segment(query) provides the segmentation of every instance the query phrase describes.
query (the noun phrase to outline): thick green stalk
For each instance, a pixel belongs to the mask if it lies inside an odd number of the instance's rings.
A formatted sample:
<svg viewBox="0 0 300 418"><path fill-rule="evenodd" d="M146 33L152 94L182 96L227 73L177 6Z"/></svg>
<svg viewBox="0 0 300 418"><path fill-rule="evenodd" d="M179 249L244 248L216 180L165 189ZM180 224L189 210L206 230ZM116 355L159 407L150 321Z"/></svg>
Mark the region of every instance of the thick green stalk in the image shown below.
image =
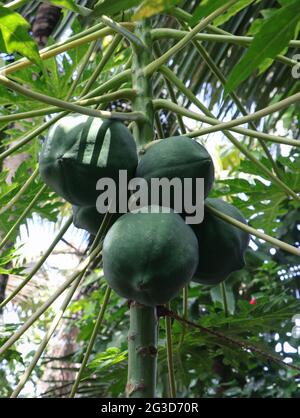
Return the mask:
<svg viewBox="0 0 300 418"><path fill-rule="evenodd" d="M157 351L158 321L156 308L142 306L136 302L132 302L130 306L130 327L128 337L128 379L126 387L126 395L130 398L155 398L157 367Z"/></svg>
<svg viewBox="0 0 300 418"><path fill-rule="evenodd" d="M126 395L130 398L154 398L156 394L157 362L157 354L158 320L156 307L150 307L142 305L132 300L130 307L130 327L128 337L128 378L126 388ZM152 58L151 49L150 24L149 21L143 21L136 24L135 34L144 44L143 48L132 45L133 50L132 69L132 81L133 87L137 92L136 98L133 102L133 110L140 112L146 116L146 120L137 122L134 129L134 134L138 147L142 147L146 143L152 140L154 135L153 131L154 115L152 103L152 92L150 76L145 76L144 68L150 63Z"/></svg>

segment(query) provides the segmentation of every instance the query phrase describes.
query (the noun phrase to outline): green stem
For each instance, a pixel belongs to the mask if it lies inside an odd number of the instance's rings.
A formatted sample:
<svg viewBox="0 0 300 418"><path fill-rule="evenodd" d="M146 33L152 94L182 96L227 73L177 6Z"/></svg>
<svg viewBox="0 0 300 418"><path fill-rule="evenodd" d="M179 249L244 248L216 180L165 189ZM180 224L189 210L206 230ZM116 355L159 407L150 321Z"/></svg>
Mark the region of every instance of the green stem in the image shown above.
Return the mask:
<svg viewBox="0 0 300 418"><path fill-rule="evenodd" d="M82 62L80 63L76 76L73 81L67 95L65 99L67 102L71 98L78 84L81 77L89 62L91 56L97 44L97 41L92 41L86 53Z"/></svg>
<svg viewBox="0 0 300 418"><path fill-rule="evenodd" d="M81 93L81 97L88 93L90 89L93 84L97 79L101 73L107 63L115 50L119 44L122 38L122 36L120 35L116 35L104 53L102 58L99 63L95 69L93 73L84 87Z"/></svg>
<svg viewBox="0 0 300 418"><path fill-rule="evenodd" d="M200 33L195 36L195 40L200 41L208 41L224 43L231 43L242 46L249 46L254 38L247 36L240 36L229 34L228 35L220 34ZM186 30L181 30L169 28L159 28L151 30L151 35L153 40L158 40L164 38L182 39L189 32ZM289 46L295 48L300 48L300 40L293 40L289 42ZM206 27L211 29L211 24Z"/></svg>
<svg viewBox="0 0 300 418"><path fill-rule="evenodd" d="M83 114L94 117L98 117L104 119L134 120L135 121L142 120L144 119L143 115L138 112L125 113L121 112L115 112L101 111L93 109L86 108L82 106L49 96L30 90L12 81L5 77L0 75L0 84L4 85L8 88L18 92L23 95L34 99L41 102L59 107L64 110L66 110L77 113Z"/></svg>
<svg viewBox="0 0 300 418"><path fill-rule="evenodd" d="M300 101L300 93L297 93L289 97L276 103L266 107L265 108L246 116L232 120L226 122L220 123L213 127L203 129L203 134L207 134L227 129L253 121L261 118L285 108L299 101Z"/></svg>
<svg viewBox="0 0 300 418"><path fill-rule="evenodd" d="M157 348L158 326L158 320L155 307L147 307L136 302L132 302L130 306L130 327L128 337L128 379L126 387L126 393L128 398L154 398L156 391L157 361Z"/></svg>
<svg viewBox="0 0 300 418"><path fill-rule="evenodd" d="M162 75L169 94L170 98L173 103L178 104L175 92L172 85L168 79L163 75ZM177 113L176 115L178 123L178 125L182 134L184 134L186 133L186 129L182 119L181 115ZM161 54L161 52L158 44L157 43L153 45L153 49L157 59Z"/></svg>
<svg viewBox="0 0 300 418"><path fill-rule="evenodd" d="M81 378L86 366L93 348L95 341L103 320L106 309L107 308L111 292L111 288L107 287L104 295L104 299L100 310L90 339L83 359L78 373L74 383L69 397L74 398L80 382Z"/></svg>
<svg viewBox="0 0 300 418"><path fill-rule="evenodd" d="M68 114L68 112L64 112L54 117L50 120L44 123L23 136L15 140L16 144L11 147L5 151L1 154L0 155L0 161L12 154L21 148L33 139L37 137L39 135L45 130L51 126L57 121L63 117Z"/></svg>
<svg viewBox="0 0 300 418"><path fill-rule="evenodd" d="M98 30L91 32L92 28L90 28L83 37L81 32L80 36L73 37L72 41L68 40L53 46L43 49L39 51L40 57L43 60L54 57L62 53L98 39L104 37L113 33L113 30L110 28L102 28ZM18 70L26 68L34 64L28 58L23 58L18 60L13 63L6 66L0 68L0 73L8 75ZM134 27L134 23L129 23L125 22L120 24L130 28Z"/></svg>
<svg viewBox="0 0 300 418"><path fill-rule="evenodd" d="M0 357L4 354L6 350L10 348L33 324L36 320L42 316L43 314L53 303L77 278L81 273L85 272L91 262L97 257L98 257L101 250L101 246L98 246L84 261L80 263L71 277L67 280L56 290L52 296L47 299L48 300L41 305L21 327L1 346L0 351Z"/></svg>
<svg viewBox="0 0 300 418"><path fill-rule="evenodd" d="M194 43L195 46L200 55L215 76L222 84L225 89L227 82L226 78L222 73L212 59L200 42L195 40ZM278 178L280 178L280 172L277 165L272 156L266 144L259 138L258 139L267 157L271 163L272 167ZM241 113L245 116L249 115L248 114L243 105L234 91L229 93L232 99ZM184 28L190 30L190 28L185 22L181 22ZM256 127L254 123L250 122L250 127L256 131Z"/></svg>
<svg viewBox="0 0 300 418"><path fill-rule="evenodd" d="M39 270L50 255L55 247L61 239L72 223L72 215L66 222L53 241L40 259L35 265L30 272L25 278L13 291L0 305L0 309L1 309L17 295L20 291L31 279Z"/></svg>
<svg viewBox="0 0 300 418"><path fill-rule="evenodd" d="M172 324L171 319L169 316L165 316L166 337L167 353L168 373L169 387L170 397L172 398L176 398L176 387L174 371L173 353L172 342ZM167 309L171 310L170 309L170 304L168 304Z"/></svg>
<svg viewBox="0 0 300 418"><path fill-rule="evenodd" d="M159 114L158 112L155 112L155 124L158 137L158 139L161 139L165 137L164 134L164 133L161 123L160 119Z"/></svg>
<svg viewBox="0 0 300 418"><path fill-rule="evenodd" d="M99 96L93 97L89 99L81 99L73 102L81 106L86 106L95 105L99 103L104 103L122 98L127 99L133 99L135 95L135 90L127 88L129 89L122 89L115 92L109 93ZM42 109L40 109L8 115L0 116L0 122L8 122L42 116L61 112L61 108L56 107L52 106ZM1 160L1 154L0 157Z"/></svg>
<svg viewBox="0 0 300 418"><path fill-rule="evenodd" d="M215 118L208 117L189 110L183 107L164 99L157 99L153 101L153 105L155 110L164 108L172 111L177 114L205 123L212 125L218 125L219 121ZM286 138L260 132L245 128L234 127L229 129L231 131L255 138L259 138L266 141L270 141L282 144L293 146L300 147L300 141L292 138ZM204 129L203 128L190 132L185 135L192 137L202 136Z"/></svg>
<svg viewBox="0 0 300 418"><path fill-rule="evenodd" d="M14 205L19 199L26 191L34 181L38 175L39 171L37 167L27 180L16 194L9 202L9 203L0 209L0 215L1 215L6 211L12 208Z"/></svg>
<svg viewBox="0 0 300 418"><path fill-rule="evenodd" d="M188 318L188 285L186 285L183 289L182 293L182 297L183 299L182 304L183 318L187 320ZM186 331L186 326L183 322L182 326L182 330L179 341L177 349L180 350L182 345L183 344Z"/></svg>
<svg viewBox="0 0 300 418"><path fill-rule="evenodd" d="M293 246L282 241L272 237L253 228L221 212L207 204L206 203L206 208L215 215L221 219L231 224L248 233L266 241L279 248L294 255L300 256L300 250Z"/></svg>
<svg viewBox="0 0 300 418"><path fill-rule="evenodd" d="M128 378L126 388L126 395L130 398L154 398L156 395L157 359L158 322L156 307L152 307L141 305L133 300L130 305L130 327L128 337ZM140 147L153 139L153 129L154 113L152 103L152 89L150 76L145 76L144 68L148 65L152 58L151 49L150 24L149 20L145 20L137 23L135 30L135 35L141 40L144 45L142 49L133 44L132 75L132 82L133 88L137 91L137 95L133 103L133 110L141 112L146 116L146 119L135 124L134 131L136 143Z"/></svg>
<svg viewBox="0 0 300 418"><path fill-rule="evenodd" d="M56 122L69 113L65 111L56 116L30 132L22 137L15 140L16 144L7 150L0 154L0 161L13 153L25 145L45 130L51 126ZM98 94L102 94L112 89L117 89L120 85L128 80L131 74L131 70L126 70L121 73L115 76L83 97L83 99L87 99L95 96Z"/></svg>
<svg viewBox="0 0 300 418"><path fill-rule="evenodd" d="M48 343L55 331L60 321L74 294L78 287L81 280L84 275L85 274L81 273L68 292L62 304L61 305L59 310L55 316L47 332L36 351L32 360L24 373L20 379L18 384L16 388L10 397L15 399L19 395L24 386L28 380L37 363L41 357Z"/></svg>
<svg viewBox="0 0 300 418"><path fill-rule="evenodd" d="M144 48L144 45L140 38L133 33L131 32L119 23L116 22L109 17L104 15L103 15L99 17L99 18L105 25L109 27L115 32L123 36L127 39L136 47L142 49Z"/></svg>
<svg viewBox="0 0 300 418"><path fill-rule="evenodd" d="M241 143L227 130L224 130L224 134L233 144L263 172L281 189L288 195L294 198L295 200L300 201L300 197L283 182L274 175L263 163L253 156L251 152ZM199 100L184 84L181 80L176 77L174 73L165 66L160 69L178 88L181 92L187 96L204 114L218 121L214 116Z"/></svg>
<svg viewBox="0 0 300 418"><path fill-rule="evenodd" d="M225 283L223 281L220 283L220 287L223 303L223 305L225 317L228 317L228 304L226 290Z"/></svg>
<svg viewBox="0 0 300 418"><path fill-rule="evenodd" d="M174 55L187 45L197 34L199 32L205 28L209 23L222 14L233 4L234 4L236 0L232 0L227 2L223 6L219 8L204 19L202 20L189 32L176 44L172 47L156 60L147 65L147 66L144 70L146 76L151 74L160 67Z"/></svg>
<svg viewBox="0 0 300 418"><path fill-rule="evenodd" d="M218 35L203 33L196 35L194 39L198 41L207 41L236 44L244 47L248 47L252 42L253 38L249 37L237 36L229 34L230 35ZM157 29L152 29L151 34L153 40L159 40L164 38L181 40L189 32L180 30L165 28L161 28ZM297 65L297 61L287 57L279 55L275 59L278 61L291 66ZM290 46L298 49L300 45L300 41L295 40L290 42Z"/></svg>
<svg viewBox="0 0 300 418"><path fill-rule="evenodd" d="M42 193L46 190L47 185L43 185L27 207L25 209L11 228L7 233L3 239L0 244L0 248L1 250L4 246L9 240L13 234L26 217L30 212L33 207L40 197Z"/></svg>

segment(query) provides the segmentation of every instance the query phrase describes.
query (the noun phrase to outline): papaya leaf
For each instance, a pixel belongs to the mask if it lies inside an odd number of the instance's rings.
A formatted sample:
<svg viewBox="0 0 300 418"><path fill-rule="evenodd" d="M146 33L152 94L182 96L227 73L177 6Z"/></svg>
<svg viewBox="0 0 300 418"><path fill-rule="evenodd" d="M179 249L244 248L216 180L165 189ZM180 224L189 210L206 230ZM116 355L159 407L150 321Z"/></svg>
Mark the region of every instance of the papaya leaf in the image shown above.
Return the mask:
<svg viewBox="0 0 300 418"><path fill-rule="evenodd" d="M133 17L133 20L140 20L154 15L162 12L173 7L177 4L181 2L181 0L144 0L136 11Z"/></svg>
<svg viewBox="0 0 300 418"><path fill-rule="evenodd" d="M290 40L294 37L297 26L300 19L300 15L299 0L292 0L286 5L279 9L274 13L265 21L260 30L255 36L251 45L238 64L234 67L229 76L225 89L225 95L234 90L237 86L251 75L253 71L259 67L268 59L273 59L287 47Z"/></svg>
<svg viewBox="0 0 300 418"><path fill-rule="evenodd" d="M21 55L26 57L41 67L42 65L42 61L39 55L38 48L36 44L29 34L30 25L21 15L2 6L0 6L0 28L1 40L0 44L5 50L1 52L5 52L9 54L17 52Z"/></svg>
<svg viewBox="0 0 300 418"><path fill-rule="evenodd" d="M142 1L143 0L122 0L118 1L104 0L100 0L96 5L94 9L94 15L99 15L103 14L111 16L118 13L122 11L125 11L133 7L135 7L139 5Z"/></svg>

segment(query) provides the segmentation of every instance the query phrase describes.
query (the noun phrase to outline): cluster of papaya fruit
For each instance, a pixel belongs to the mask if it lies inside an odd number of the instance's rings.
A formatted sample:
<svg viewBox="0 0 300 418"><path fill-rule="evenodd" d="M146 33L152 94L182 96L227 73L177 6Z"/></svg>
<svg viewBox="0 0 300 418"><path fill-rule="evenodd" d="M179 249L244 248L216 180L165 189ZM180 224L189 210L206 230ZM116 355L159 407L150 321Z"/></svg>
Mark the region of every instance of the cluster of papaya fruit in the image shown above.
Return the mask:
<svg viewBox="0 0 300 418"><path fill-rule="evenodd" d="M191 280L204 284L215 285L227 278L234 271L244 267L244 253L248 245L249 237L247 233L217 217L205 207L203 223L189 225L185 222L186 212L174 213L171 202L170 209L163 208L159 203L148 210L116 215L103 243L103 263L104 273L111 287L120 295L145 305L152 306L164 304L177 295L182 288ZM219 199L207 198L214 181L214 167L211 157L204 147L194 140L183 136L167 138L150 147L138 162L136 144L129 130L120 121L108 120L103 122L99 119L76 115L63 118L52 127L41 151L39 164L41 178L60 195L73 204L73 220L75 225L95 235L102 222L104 215L98 213L95 204L97 197L96 183L102 177L112 178L118 185L119 177L119 170L127 170L128 180L135 177L141 177L149 182L154 178L204 179L204 198L208 205L246 224L240 212L233 206ZM198 192L194 182L192 189L192 197Z"/></svg>

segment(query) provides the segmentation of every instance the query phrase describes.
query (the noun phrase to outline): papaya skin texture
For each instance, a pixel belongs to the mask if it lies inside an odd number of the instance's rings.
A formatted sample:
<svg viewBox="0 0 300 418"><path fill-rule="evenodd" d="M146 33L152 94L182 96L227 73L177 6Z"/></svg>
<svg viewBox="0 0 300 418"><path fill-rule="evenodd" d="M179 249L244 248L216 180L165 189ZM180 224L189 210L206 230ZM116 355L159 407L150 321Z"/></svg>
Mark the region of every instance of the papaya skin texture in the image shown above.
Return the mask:
<svg viewBox="0 0 300 418"><path fill-rule="evenodd" d="M112 178L118 185L119 170L127 170L128 178L133 178L138 161L135 141L127 127L118 120L108 120L102 121L98 118L94 118L83 115L73 115L60 119L50 130L47 138L43 145L40 155L39 162L40 175L43 181L59 195L74 205L83 206L94 206L99 193L96 189L96 184L99 179L106 177Z"/></svg>
<svg viewBox="0 0 300 418"><path fill-rule="evenodd" d="M95 206L74 206L74 204L72 208L73 216L73 223L77 228L86 230L92 235L96 235L105 217L105 214L99 213ZM111 225L120 215L118 214L111 214L109 219Z"/></svg>
<svg viewBox="0 0 300 418"><path fill-rule="evenodd" d="M164 304L176 296L185 285L191 280L198 264L198 245L196 237L192 230L178 214L172 213L129 213L122 216L118 219L108 232L104 240L103 249L103 265L104 273L109 285L121 296L147 306L154 306Z"/></svg>
<svg viewBox="0 0 300 418"><path fill-rule="evenodd" d="M150 182L152 178L166 178L170 180L174 178L178 178L182 180L185 178L193 178L193 199L197 192L196 187L195 178L204 178L204 198L206 198L213 185L214 179L214 166L211 157L205 148L201 144L190 138L182 136L174 136L176 137L165 138L158 143L150 147L140 161L136 171L136 176L143 178ZM171 196L171 206L174 210L173 198ZM162 204L162 202L152 202L152 204Z"/></svg>
<svg viewBox="0 0 300 418"><path fill-rule="evenodd" d="M216 285L226 279L231 273L244 267L244 253L249 243L249 234L217 217L205 209L203 222L197 225L193 225L192 228L198 239L200 262L192 280L202 284L211 285ZM206 203L218 210L246 224L246 221L238 209L224 201L220 199L208 198Z"/></svg>

